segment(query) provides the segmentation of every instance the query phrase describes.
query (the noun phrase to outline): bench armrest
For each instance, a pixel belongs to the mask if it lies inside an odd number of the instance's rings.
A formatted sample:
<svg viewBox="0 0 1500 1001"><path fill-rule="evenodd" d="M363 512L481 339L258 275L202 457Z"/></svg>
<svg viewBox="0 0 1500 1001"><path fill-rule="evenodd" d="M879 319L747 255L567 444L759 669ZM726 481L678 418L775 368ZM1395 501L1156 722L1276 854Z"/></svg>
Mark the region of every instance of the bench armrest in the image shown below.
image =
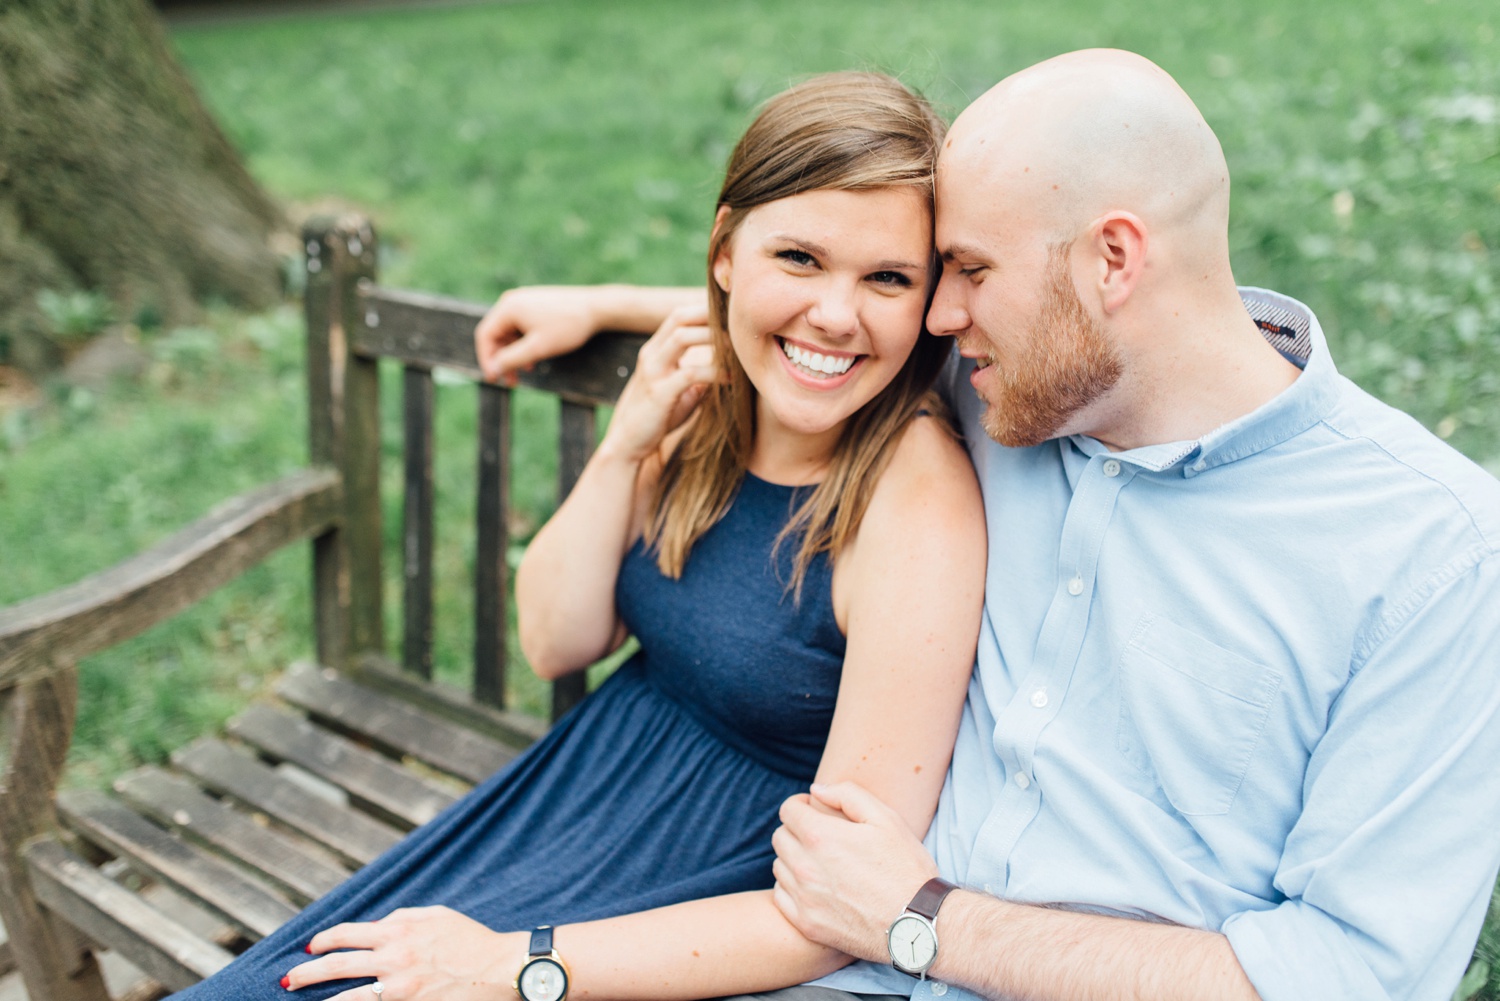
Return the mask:
<svg viewBox="0 0 1500 1001"><path fill-rule="evenodd" d="M140 554L75 583L0 610L0 690L47 675L83 657L138 634L183 610L287 544L315 536L336 525L342 514L342 488L337 472L327 469L307 469L224 502L196 522Z"/></svg>

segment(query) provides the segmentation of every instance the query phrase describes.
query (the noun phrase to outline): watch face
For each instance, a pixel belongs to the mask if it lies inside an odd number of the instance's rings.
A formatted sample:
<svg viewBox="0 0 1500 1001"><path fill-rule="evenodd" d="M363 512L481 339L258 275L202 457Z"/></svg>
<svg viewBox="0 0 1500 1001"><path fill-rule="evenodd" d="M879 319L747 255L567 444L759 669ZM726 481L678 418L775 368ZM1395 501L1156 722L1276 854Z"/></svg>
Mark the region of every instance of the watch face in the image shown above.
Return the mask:
<svg viewBox="0 0 1500 1001"><path fill-rule="evenodd" d="M937 948L936 936L930 924L918 916L908 914L900 917L891 926L888 933L888 947L893 964L901 970L912 973L923 973L935 959Z"/></svg>
<svg viewBox="0 0 1500 1001"><path fill-rule="evenodd" d="M518 982L519 993L525 1001L558 1001L565 996L567 985L567 974L560 964L554 960L546 958L537 958L528 963L523 969Z"/></svg>

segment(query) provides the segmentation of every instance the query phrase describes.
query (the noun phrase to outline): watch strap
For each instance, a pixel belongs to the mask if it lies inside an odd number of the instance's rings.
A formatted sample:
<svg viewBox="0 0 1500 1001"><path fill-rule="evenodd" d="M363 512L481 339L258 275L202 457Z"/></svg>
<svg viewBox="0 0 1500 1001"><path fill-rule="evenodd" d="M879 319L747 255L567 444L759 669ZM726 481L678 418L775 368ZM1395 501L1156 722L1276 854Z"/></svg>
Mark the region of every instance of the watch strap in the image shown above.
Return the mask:
<svg viewBox="0 0 1500 1001"><path fill-rule="evenodd" d="M533 930L531 934L529 952L529 957L549 956L553 951L553 926L542 925Z"/></svg>
<svg viewBox="0 0 1500 1001"><path fill-rule="evenodd" d="M908 911L922 916L931 921L935 920L939 909L948 894L958 888L954 883L934 876L920 888L907 907Z"/></svg>

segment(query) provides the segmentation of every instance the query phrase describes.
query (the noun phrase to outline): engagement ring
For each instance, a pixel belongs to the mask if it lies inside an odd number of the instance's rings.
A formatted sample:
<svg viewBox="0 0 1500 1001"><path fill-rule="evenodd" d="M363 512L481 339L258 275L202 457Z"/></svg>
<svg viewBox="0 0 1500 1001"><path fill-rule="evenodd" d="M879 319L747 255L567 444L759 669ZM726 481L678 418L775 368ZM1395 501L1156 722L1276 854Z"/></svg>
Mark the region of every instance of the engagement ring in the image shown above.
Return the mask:
<svg viewBox="0 0 1500 1001"><path fill-rule="evenodd" d="M376 979L370 986L374 994L378 997L382 995L385 989L384 983Z"/></svg>

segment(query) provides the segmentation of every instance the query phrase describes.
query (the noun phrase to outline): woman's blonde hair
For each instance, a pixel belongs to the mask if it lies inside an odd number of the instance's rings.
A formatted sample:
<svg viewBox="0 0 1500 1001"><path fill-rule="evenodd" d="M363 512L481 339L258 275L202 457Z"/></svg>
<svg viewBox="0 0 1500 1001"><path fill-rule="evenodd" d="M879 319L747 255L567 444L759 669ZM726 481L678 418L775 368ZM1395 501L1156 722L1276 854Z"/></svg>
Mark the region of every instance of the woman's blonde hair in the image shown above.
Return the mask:
<svg viewBox="0 0 1500 1001"><path fill-rule="evenodd" d="M925 100L891 77L876 73L844 72L814 77L769 100L730 156L717 206L728 209L712 235L708 252L710 325L716 355L727 372L727 381L709 388L690 427L664 464L648 513L644 539L656 549L659 569L670 578L680 577L692 546L726 512L747 470L755 432L755 390L732 348L727 329L728 295L713 278L713 263L726 249L747 214L758 206L807 191L912 187L926 196L930 212L935 161L946 127ZM821 551L836 557L855 533L901 430L921 408L931 406L930 386L948 353L947 344L923 331L907 361L890 384L846 422L826 475L799 506L775 542L801 537L788 587L798 592L810 562Z"/></svg>

